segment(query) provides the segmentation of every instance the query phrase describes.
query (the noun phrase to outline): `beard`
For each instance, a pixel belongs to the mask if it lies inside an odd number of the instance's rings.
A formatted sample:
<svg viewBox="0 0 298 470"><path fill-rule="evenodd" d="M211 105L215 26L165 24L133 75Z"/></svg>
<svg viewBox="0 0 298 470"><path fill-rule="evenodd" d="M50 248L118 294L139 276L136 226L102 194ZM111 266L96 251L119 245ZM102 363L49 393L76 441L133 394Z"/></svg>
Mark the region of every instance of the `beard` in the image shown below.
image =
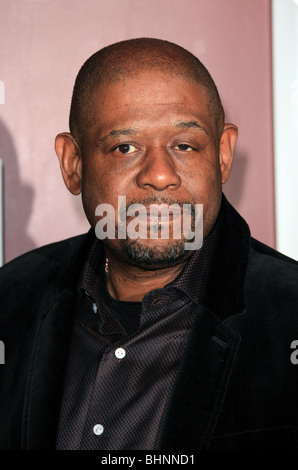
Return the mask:
<svg viewBox="0 0 298 470"><path fill-rule="evenodd" d="M185 250L185 242L183 238L175 240L176 239L169 239L167 244L164 243L160 244L154 240L151 239L149 244L140 239L133 239L126 236L126 239L121 241L121 246L123 253L132 264L147 269L153 269L164 268L174 266L187 259L191 253L189 250ZM178 200L170 197L153 195L141 200L131 200L128 205L135 204L141 204L145 206L153 203L170 205L177 204L182 208L182 204L188 204L191 206L192 218L192 230L194 227L194 216L195 212L194 208L193 201ZM158 226L157 231L160 231L160 227Z"/></svg>
<svg viewBox="0 0 298 470"><path fill-rule="evenodd" d="M184 243L180 240L174 240L166 246L145 246L138 240L133 240L128 238L122 241L122 246L123 254L129 259L132 264L149 269L154 269L174 266L190 257L191 252L185 250Z"/></svg>
<svg viewBox="0 0 298 470"><path fill-rule="evenodd" d="M119 257L133 265L146 269L160 269L174 266L188 259L192 252L192 249L185 249L185 242L184 233L178 238L174 233L174 227L170 228L173 232L169 237L162 237L160 233L163 228L163 224L162 220L155 220L152 224L150 218L150 230L147 217L145 223L141 223L147 236L133 237L135 236L129 236L127 228L125 238L119 235L119 219L116 228L116 236L114 237L103 239L107 248L113 251L115 256ZM127 214L128 208L134 204L138 204L146 207L152 204L163 204L170 206L175 204L182 208L184 203L190 207L190 212L191 218L190 220L192 232L195 227L195 210L193 201L178 200L165 196L152 195L141 200L130 200L125 207L121 207L119 218L127 223ZM159 233L159 236L148 239L148 235L152 228L155 234ZM181 209L178 215L181 216ZM166 221L164 227L168 225Z"/></svg>

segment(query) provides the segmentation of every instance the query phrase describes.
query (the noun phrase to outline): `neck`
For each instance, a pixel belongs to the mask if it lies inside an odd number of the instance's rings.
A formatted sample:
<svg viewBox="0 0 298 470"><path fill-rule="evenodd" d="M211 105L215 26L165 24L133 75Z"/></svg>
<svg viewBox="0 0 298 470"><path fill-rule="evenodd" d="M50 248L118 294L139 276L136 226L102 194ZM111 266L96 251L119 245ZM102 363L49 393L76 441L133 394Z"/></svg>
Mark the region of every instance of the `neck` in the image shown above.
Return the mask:
<svg viewBox="0 0 298 470"><path fill-rule="evenodd" d="M118 300L125 301L133 301L137 302L142 301L143 297L149 292L155 289L160 289L175 279L182 270L186 263L186 260L175 266L152 270L145 269L137 266L131 265L114 257L107 251L108 267L106 263L106 276L108 289L111 296Z"/></svg>

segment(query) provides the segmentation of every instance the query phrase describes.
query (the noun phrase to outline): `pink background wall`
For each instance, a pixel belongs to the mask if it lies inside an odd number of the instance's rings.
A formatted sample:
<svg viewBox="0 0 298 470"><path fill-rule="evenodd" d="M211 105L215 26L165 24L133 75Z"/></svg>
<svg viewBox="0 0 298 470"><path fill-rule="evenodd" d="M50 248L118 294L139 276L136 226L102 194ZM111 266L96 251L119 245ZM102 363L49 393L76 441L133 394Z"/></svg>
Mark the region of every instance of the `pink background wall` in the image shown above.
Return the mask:
<svg viewBox="0 0 298 470"><path fill-rule="evenodd" d="M253 235L271 246L275 246L274 219L274 203L271 84L271 23L270 0L157 0L1 0L0 61L0 79L5 83L5 104L0 104L0 157L4 161L5 201L5 262L29 249L87 231L88 226L81 208L80 198L70 195L64 187L53 145L57 133L68 130L68 115L73 84L80 65L95 51L111 43L129 38L147 36L170 40L190 50L204 62L216 81L226 110L227 118L239 126L239 139L231 178L224 188L224 192L249 223Z"/></svg>

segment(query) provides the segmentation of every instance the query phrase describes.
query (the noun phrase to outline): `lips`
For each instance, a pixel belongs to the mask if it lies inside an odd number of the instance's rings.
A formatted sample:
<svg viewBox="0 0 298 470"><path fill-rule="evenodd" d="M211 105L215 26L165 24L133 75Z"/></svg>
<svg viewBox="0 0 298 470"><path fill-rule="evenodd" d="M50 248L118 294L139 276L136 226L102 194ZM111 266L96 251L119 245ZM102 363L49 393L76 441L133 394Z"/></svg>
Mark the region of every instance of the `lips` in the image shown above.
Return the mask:
<svg viewBox="0 0 298 470"><path fill-rule="evenodd" d="M153 204L145 207L146 213L140 211L137 216L139 221L145 221L153 223L166 223L181 216L181 211L180 207L175 208L171 209L168 205L164 204L161 205Z"/></svg>

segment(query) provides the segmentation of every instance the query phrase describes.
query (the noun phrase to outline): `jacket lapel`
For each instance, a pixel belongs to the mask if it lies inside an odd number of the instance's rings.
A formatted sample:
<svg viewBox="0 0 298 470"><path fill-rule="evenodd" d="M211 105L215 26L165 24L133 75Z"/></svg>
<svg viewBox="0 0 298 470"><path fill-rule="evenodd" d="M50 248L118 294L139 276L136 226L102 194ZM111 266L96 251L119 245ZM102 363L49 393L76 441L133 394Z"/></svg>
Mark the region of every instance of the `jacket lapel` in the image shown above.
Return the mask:
<svg viewBox="0 0 298 470"><path fill-rule="evenodd" d="M160 449L185 449L200 450L207 449L220 414L223 410L223 405L241 339L240 335L225 325L225 320L231 316L245 312L244 295L244 282L250 242L250 233L247 224L226 200L224 196L219 218L214 228L216 232L213 250L211 254L202 297L184 353L176 379L160 445Z"/></svg>
<svg viewBox="0 0 298 470"><path fill-rule="evenodd" d="M91 234L85 237L81 237L67 248L59 262L59 273L46 291L42 293L43 297L39 307L39 318L28 376L25 398L22 426L22 449L55 449L57 428L70 346L78 305L78 295L77 284L81 267Z"/></svg>
<svg viewBox="0 0 298 470"><path fill-rule="evenodd" d="M204 307L200 306L198 310L189 340L181 363L173 392L166 423L160 445L161 449L201 450L207 448L219 416L222 406L240 341L240 336L222 324L220 320Z"/></svg>
<svg viewBox="0 0 298 470"><path fill-rule="evenodd" d="M55 304L51 303L52 306L43 317L39 324L31 362L30 379L27 386L22 429L22 448L27 449L54 449L63 389L63 383L67 365L68 353L76 310L76 293L70 290L62 293Z"/></svg>

